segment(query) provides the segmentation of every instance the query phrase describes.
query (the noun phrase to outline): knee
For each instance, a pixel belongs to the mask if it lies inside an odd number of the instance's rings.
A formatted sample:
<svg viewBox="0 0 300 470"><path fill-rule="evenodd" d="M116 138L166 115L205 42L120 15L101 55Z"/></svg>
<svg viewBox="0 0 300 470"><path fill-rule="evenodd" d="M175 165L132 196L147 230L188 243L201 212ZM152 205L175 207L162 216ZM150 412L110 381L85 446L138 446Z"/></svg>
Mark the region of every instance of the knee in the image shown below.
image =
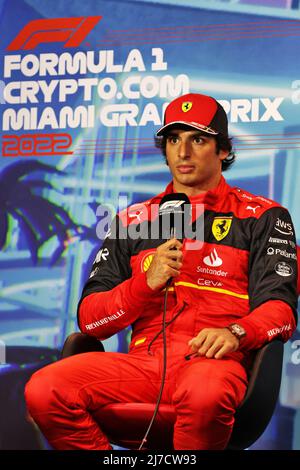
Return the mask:
<svg viewBox="0 0 300 470"><path fill-rule="evenodd" d="M30 414L33 418L37 415L48 412L51 407L53 408L59 401L59 393L56 392L59 388L56 383L56 377L51 370L51 366L47 366L39 370L32 375L30 379L27 383L25 387L25 399L28 410Z"/></svg>
<svg viewBox="0 0 300 470"><path fill-rule="evenodd" d="M217 418L219 416L223 416L224 412L231 414L234 413L236 402L233 390L229 388L225 381L218 381L213 382L209 387L205 384L183 383L180 388L176 392L174 396L174 403L177 409L181 409L188 410L193 413L214 416Z"/></svg>

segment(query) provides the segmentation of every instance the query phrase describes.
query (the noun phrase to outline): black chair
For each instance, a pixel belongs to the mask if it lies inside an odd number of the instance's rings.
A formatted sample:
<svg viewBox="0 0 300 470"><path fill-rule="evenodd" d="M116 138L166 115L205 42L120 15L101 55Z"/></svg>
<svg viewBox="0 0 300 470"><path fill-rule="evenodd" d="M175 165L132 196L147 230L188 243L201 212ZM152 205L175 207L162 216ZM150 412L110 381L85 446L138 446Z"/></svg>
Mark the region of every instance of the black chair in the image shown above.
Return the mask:
<svg viewBox="0 0 300 470"><path fill-rule="evenodd" d="M246 396L236 413L234 427L227 450L240 450L250 447L259 438L266 428L274 411L280 389L283 357L283 343L277 339L260 348L256 353L251 372ZM116 403L102 407L95 413L94 417L108 437L111 443L126 448L137 449L146 430L155 408L155 404L143 403ZM172 449L173 426L175 421L175 411L172 405L162 404L147 440L147 449L157 450L162 449L167 450ZM85 352L97 351L104 352L104 348L101 342L95 338L81 333L73 333L66 339L62 353L62 358Z"/></svg>

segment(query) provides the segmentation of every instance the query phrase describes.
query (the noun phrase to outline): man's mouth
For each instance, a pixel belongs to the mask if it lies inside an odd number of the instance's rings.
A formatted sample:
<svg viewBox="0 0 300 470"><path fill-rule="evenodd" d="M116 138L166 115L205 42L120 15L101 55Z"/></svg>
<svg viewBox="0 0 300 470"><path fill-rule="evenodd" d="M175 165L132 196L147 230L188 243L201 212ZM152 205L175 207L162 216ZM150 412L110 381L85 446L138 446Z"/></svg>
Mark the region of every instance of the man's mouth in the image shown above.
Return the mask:
<svg viewBox="0 0 300 470"><path fill-rule="evenodd" d="M179 165L178 167L177 165L177 170L181 173L183 174L187 174L193 172L194 168L194 166L190 165Z"/></svg>

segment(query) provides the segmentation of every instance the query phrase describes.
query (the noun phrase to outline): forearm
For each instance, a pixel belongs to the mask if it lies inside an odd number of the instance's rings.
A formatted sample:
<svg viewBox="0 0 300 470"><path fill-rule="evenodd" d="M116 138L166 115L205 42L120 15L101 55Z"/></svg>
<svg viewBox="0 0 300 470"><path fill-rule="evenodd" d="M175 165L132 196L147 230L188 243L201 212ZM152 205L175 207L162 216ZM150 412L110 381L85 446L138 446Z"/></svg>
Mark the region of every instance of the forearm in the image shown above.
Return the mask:
<svg viewBox="0 0 300 470"><path fill-rule="evenodd" d="M90 294L83 299L78 310L78 319L79 327L82 332L96 337L103 340L122 330L133 323L139 316L143 310L145 303L152 298L154 291L147 285L145 273L141 273L123 282L115 287L111 290L103 292L95 292Z"/></svg>
<svg viewBox="0 0 300 470"><path fill-rule="evenodd" d="M238 324L244 328L246 332L246 336L241 341L241 348L245 350L256 349L260 348L263 344L267 343L276 338L278 338L285 342L291 337L296 327L296 323L292 308L285 302L280 300L279 300L269 300L253 310L249 315L238 321Z"/></svg>

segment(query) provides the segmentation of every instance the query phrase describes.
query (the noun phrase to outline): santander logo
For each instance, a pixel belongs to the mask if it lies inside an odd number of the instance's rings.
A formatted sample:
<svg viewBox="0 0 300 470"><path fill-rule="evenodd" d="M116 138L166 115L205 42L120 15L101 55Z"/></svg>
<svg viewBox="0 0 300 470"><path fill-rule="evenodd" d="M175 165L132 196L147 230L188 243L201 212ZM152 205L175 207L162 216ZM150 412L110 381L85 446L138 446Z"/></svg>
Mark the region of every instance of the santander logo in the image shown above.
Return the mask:
<svg viewBox="0 0 300 470"><path fill-rule="evenodd" d="M210 254L203 259L204 263L208 266L216 267L221 266L223 262L221 258L219 257L217 252L215 248Z"/></svg>

